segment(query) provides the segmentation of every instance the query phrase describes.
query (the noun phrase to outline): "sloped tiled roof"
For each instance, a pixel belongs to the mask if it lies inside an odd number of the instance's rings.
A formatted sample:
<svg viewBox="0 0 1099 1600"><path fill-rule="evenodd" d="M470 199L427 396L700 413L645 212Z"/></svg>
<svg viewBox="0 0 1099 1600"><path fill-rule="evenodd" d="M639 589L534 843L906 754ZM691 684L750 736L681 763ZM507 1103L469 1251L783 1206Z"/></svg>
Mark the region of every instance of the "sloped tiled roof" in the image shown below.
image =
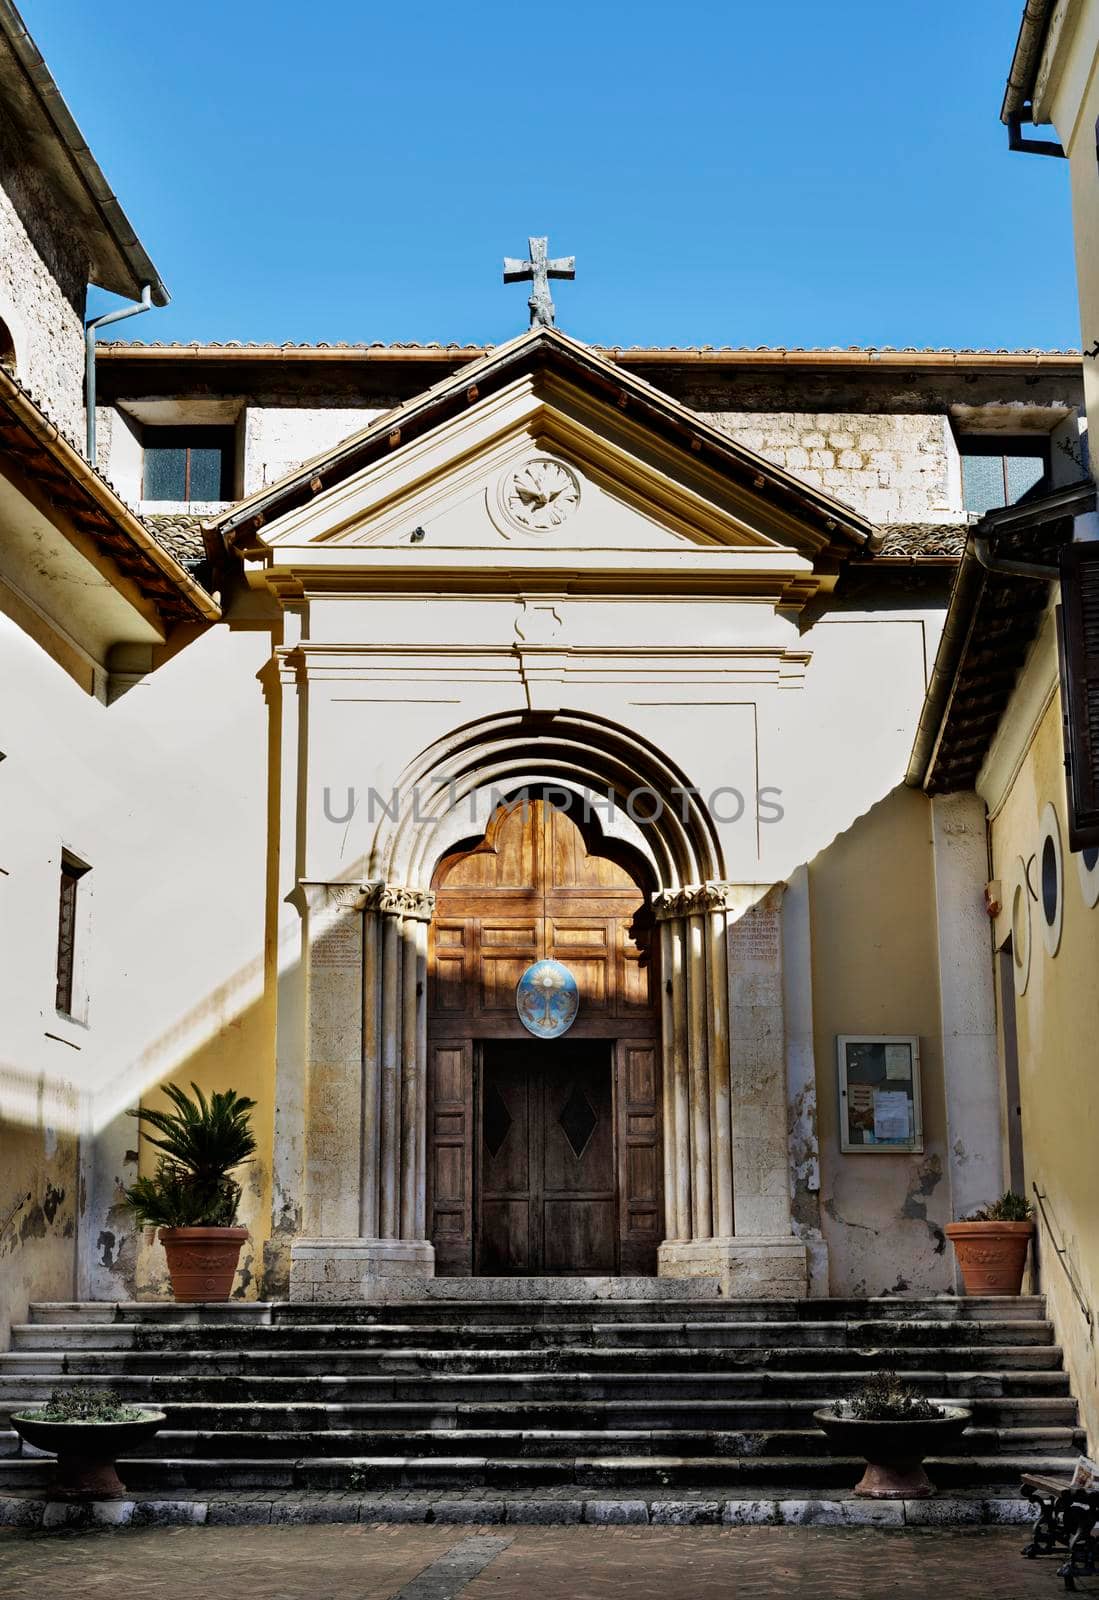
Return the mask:
<svg viewBox="0 0 1099 1600"><path fill-rule="evenodd" d="M203 560L205 553L202 531L204 516L179 512L175 513L146 513L140 518L160 545L182 565L190 561Z"/></svg>
<svg viewBox="0 0 1099 1600"><path fill-rule="evenodd" d="M662 346L590 344L588 348L612 360L731 359L747 363L754 359L771 362L786 360L872 362L876 360L903 364L906 360L965 363L972 360L1079 362L1080 350L996 347L836 346L823 347L674 345ZM152 341L103 339L97 352L107 358L130 355L255 356L365 355L398 359L413 357L476 359L499 347L491 343L348 341L295 342L229 341Z"/></svg>

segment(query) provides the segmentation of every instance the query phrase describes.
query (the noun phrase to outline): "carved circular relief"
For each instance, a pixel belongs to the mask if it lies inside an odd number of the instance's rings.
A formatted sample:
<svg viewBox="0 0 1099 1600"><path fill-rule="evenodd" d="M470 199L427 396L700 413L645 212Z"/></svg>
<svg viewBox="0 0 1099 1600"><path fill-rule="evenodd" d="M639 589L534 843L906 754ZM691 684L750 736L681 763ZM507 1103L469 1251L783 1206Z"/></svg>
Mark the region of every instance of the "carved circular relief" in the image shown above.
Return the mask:
<svg viewBox="0 0 1099 1600"><path fill-rule="evenodd" d="M547 456L536 456L504 474L500 487L500 502L503 513L515 526L529 531L544 532L560 526L577 508L580 498L580 486L576 474L562 462Z"/></svg>

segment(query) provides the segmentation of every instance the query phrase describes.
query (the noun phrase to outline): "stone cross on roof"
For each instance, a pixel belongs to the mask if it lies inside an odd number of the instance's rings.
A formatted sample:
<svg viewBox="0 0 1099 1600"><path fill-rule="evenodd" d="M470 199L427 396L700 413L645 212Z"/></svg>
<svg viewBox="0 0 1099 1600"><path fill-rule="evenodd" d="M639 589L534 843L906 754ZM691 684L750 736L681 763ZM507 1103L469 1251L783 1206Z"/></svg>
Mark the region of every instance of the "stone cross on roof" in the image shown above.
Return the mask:
<svg viewBox="0 0 1099 1600"><path fill-rule="evenodd" d="M532 281L532 292L528 301L531 326L554 326L555 310L547 281L551 278L575 279L575 257L548 259L547 253L548 239L530 237L528 241L529 259L524 261L513 258L504 258L504 282Z"/></svg>

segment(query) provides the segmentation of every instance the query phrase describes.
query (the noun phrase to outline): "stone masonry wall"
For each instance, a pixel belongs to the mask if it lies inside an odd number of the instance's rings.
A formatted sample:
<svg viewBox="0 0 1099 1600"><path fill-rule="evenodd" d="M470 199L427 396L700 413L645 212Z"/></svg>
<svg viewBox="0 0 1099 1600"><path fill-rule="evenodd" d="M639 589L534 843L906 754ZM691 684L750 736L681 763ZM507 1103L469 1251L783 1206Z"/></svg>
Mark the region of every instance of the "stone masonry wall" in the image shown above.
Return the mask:
<svg viewBox="0 0 1099 1600"><path fill-rule="evenodd" d="M7 326L15 346L16 376L60 428L79 444L83 434L83 329L88 263L68 221L39 173L21 159L9 121L0 113L0 317Z"/></svg>
<svg viewBox="0 0 1099 1600"><path fill-rule="evenodd" d="M941 415L913 414L732 412L708 412L707 420L802 481L837 497L878 524L961 520L964 514L957 451L947 417Z"/></svg>

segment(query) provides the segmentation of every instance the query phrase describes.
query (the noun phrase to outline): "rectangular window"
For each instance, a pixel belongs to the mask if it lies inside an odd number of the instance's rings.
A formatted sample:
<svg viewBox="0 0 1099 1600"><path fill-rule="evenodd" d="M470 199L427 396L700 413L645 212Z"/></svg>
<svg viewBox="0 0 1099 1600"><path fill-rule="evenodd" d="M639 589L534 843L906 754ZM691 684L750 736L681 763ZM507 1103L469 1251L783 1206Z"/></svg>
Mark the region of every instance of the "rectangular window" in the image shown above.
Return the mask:
<svg viewBox="0 0 1099 1600"><path fill-rule="evenodd" d="M73 1016L75 962L76 956L77 908L80 880L89 869L65 853L62 858L60 880L60 898L57 949L56 978L56 1010L67 1016Z"/></svg>
<svg viewBox="0 0 1099 1600"><path fill-rule="evenodd" d="M233 499L234 453L234 431L231 427L147 427L143 433L144 456L143 499L150 501L185 502L217 502Z"/></svg>
<svg viewBox="0 0 1099 1600"><path fill-rule="evenodd" d="M982 514L993 509L1017 503L1035 494L1045 492L1049 486L1049 441L1045 435L1018 436L974 436L959 438L963 483L963 499L966 510Z"/></svg>

